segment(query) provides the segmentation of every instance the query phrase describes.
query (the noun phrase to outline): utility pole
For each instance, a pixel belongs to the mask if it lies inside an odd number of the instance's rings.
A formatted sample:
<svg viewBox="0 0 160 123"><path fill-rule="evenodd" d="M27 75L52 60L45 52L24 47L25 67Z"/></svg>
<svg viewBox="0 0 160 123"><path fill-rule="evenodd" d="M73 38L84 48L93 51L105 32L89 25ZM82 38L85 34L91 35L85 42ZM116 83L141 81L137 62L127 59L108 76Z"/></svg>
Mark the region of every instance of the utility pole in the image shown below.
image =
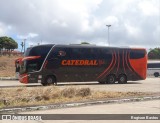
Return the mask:
<svg viewBox="0 0 160 123"><path fill-rule="evenodd" d="M22 40L21 44L22 48L21 50L21 54L23 52L24 42Z"/></svg>
<svg viewBox="0 0 160 123"><path fill-rule="evenodd" d="M108 44L110 47L109 35L109 27L111 27L111 25L106 25L108 28Z"/></svg>
<svg viewBox="0 0 160 123"><path fill-rule="evenodd" d="M25 54L25 49L26 43L26 39L24 39L24 52Z"/></svg>

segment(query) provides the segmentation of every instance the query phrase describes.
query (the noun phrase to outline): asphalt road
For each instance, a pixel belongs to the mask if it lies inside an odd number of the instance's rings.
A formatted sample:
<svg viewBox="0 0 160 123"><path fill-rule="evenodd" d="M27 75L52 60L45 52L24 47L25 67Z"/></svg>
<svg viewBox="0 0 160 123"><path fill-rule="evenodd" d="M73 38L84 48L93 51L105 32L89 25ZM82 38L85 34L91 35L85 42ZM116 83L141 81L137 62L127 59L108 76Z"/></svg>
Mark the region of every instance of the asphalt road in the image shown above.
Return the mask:
<svg viewBox="0 0 160 123"><path fill-rule="evenodd" d="M109 84L103 85L105 84L100 84L97 82L80 82L72 83L74 82L66 83L59 83L57 86L60 88L72 87L81 88L88 87L92 90L96 90L109 91L128 92L128 91L133 92L160 92L160 78L147 78L146 80L138 81L129 81L128 84ZM20 87L24 86L25 87L34 87L38 86L42 87L42 85L38 83L36 84L23 84L17 81L0 81L0 88L7 88Z"/></svg>

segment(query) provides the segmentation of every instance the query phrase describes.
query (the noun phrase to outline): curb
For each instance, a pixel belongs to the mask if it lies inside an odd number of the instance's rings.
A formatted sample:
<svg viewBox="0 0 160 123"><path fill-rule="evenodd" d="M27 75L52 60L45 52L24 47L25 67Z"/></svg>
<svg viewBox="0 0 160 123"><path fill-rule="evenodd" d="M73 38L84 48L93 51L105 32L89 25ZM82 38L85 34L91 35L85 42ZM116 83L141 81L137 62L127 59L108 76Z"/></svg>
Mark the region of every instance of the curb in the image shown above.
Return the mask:
<svg viewBox="0 0 160 123"><path fill-rule="evenodd" d="M17 78L13 77L0 77L0 80L19 80Z"/></svg>
<svg viewBox="0 0 160 123"><path fill-rule="evenodd" d="M111 104L120 103L135 102L144 101L155 100L159 100L160 98L160 96L151 96L149 97L144 97L130 98L126 99L110 100L102 100L96 101L80 102L74 103L58 104L49 105L39 106L32 106L28 107L14 108L10 108L0 109L0 114L9 113L13 113L24 112L29 111L44 110L52 109L65 108L75 107L84 106L96 105L101 104Z"/></svg>

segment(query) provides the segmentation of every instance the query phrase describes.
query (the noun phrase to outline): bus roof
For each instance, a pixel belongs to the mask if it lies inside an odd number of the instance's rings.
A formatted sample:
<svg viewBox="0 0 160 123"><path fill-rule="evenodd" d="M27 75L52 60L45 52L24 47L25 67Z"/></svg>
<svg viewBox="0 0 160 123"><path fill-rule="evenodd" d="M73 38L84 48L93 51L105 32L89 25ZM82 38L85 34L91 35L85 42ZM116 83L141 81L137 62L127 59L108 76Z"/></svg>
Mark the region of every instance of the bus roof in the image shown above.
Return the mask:
<svg viewBox="0 0 160 123"><path fill-rule="evenodd" d="M89 44L74 44L76 45L72 44L70 45L66 45L65 45L58 44L54 46L61 47L76 48L106 48L113 49L111 48L120 49L133 49L137 50L135 49L139 50L137 49L142 50L147 50L144 48L136 48L122 47L118 47L104 46L100 46Z"/></svg>
<svg viewBox="0 0 160 123"><path fill-rule="evenodd" d="M65 44L42 44L44 45L39 45L31 47L28 48L31 49L35 47L48 46L54 46L55 45L55 47L61 47L74 48L109 48L122 49L138 49L145 50L145 48L137 48L123 47L118 47L104 46L100 46L89 44L68 44L70 45Z"/></svg>

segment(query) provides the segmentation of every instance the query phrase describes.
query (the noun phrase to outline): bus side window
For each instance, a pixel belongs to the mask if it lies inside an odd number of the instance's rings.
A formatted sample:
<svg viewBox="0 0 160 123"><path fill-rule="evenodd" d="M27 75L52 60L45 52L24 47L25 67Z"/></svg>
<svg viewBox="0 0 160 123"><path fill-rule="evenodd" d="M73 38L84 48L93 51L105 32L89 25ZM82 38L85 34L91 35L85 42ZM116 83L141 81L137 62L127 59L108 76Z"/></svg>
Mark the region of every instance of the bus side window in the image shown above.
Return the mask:
<svg viewBox="0 0 160 123"><path fill-rule="evenodd" d="M92 59L96 59L97 57L97 53L95 48L92 48L89 50L90 54L90 58Z"/></svg>
<svg viewBox="0 0 160 123"><path fill-rule="evenodd" d="M82 55L83 56L80 48L72 48L70 52L70 57L72 57L74 59L82 59Z"/></svg>
<svg viewBox="0 0 160 123"><path fill-rule="evenodd" d="M145 56L145 50L131 50L130 55L130 59L138 59L146 57Z"/></svg>
<svg viewBox="0 0 160 123"><path fill-rule="evenodd" d="M54 60L52 59L56 58L60 55L59 52L60 49L58 48L54 48L51 52L48 57L48 60Z"/></svg>
<svg viewBox="0 0 160 123"><path fill-rule="evenodd" d="M102 59L111 59L112 57L112 52L110 50L106 49L99 49L99 58Z"/></svg>

